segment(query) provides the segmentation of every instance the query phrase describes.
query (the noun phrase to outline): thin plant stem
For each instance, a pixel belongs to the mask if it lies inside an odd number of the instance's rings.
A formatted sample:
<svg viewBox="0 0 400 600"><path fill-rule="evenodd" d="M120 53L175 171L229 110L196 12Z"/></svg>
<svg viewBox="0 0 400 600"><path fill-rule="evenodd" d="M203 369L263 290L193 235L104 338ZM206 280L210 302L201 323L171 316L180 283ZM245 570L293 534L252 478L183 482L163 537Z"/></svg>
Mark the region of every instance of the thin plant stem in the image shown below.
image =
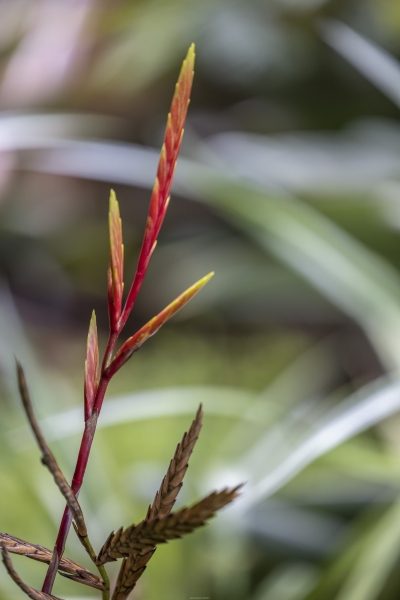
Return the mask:
<svg viewBox="0 0 400 600"><path fill-rule="evenodd" d="M107 388L110 379L102 368L101 376L94 403L92 414L86 422L75 469L71 485L72 490L77 498L81 488L89 457L90 451L94 437L98 418ZM56 541L53 555L53 559L48 568L42 588L43 592L50 594L52 589L57 572L60 560L63 554L67 537L72 523L72 516L68 504L65 508L59 529ZM103 359L103 365L107 364L107 362L112 354L119 335L111 332Z"/></svg>
<svg viewBox="0 0 400 600"><path fill-rule="evenodd" d="M110 600L110 582L107 571L104 566L97 563L97 556L95 551L90 541L88 536L82 537L74 524L75 529L78 537L91 559L96 566L100 574L107 589L102 591L102 600Z"/></svg>

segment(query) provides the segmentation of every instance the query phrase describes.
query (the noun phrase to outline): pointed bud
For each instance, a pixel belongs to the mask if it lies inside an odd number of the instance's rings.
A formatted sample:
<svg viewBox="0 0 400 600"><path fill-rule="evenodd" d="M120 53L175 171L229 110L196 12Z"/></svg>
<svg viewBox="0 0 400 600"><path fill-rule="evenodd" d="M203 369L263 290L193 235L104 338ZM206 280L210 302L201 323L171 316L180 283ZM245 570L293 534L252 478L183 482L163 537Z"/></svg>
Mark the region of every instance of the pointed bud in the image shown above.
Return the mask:
<svg viewBox="0 0 400 600"><path fill-rule="evenodd" d="M109 229L110 251L110 263L111 287L109 284L109 308L111 327L115 331L121 313L123 289L123 265L124 249L122 241L122 227L119 209L119 205L114 191L112 189L110 194L109 215Z"/></svg>
<svg viewBox="0 0 400 600"><path fill-rule="evenodd" d="M90 323L87 341L87 355L85 363L85 377L84 388L85 410L85 423L91 415L91 414L99 382L99 354L97 328L95 311L93 311Z"/></svg>

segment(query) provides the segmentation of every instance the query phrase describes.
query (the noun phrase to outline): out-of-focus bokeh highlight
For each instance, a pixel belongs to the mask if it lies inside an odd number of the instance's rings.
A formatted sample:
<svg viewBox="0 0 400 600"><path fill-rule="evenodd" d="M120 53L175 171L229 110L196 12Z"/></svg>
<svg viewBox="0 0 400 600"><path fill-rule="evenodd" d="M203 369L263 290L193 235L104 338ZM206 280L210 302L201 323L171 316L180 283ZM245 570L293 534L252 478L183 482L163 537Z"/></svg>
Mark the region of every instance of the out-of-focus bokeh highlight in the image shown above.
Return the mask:
<svg viewBox="0 0 400 600"><path fill-rule="evenodd" d="M193 282L213 269L217 274L205 289L120 371L107 396L81 497L93 542L98 549L111 530L140 520L163 476L176 446L201 401L207 417L179 499L181 506L228 484L246 481L243 497L200 532L159 549L133 595L139 600L205 598L224 600L396 600L400 593L400 97L400 10L398 0L115 0L1 0L0 17L0 530L52 548L64 503L41 463L17 396L13 355L23 363L42 426L68 478L72 474L83 424L83 368L87 330L92 309L97 312L102 348L107 334L106 271L108 262L107 217L109 187L116 189L123 220L127 286L133 277L170 100L181 62L191 42L196 42L197 58L193 94L170 207L151 266L126 332L133 332ZM16 556L15 567L32 587L41 587L45 566ZM54 594L76 600L96 597L96 592L58 578ZM24 597L1 568L0 599ZM90 567L80 545L71 533L66 554Z"/></svg>

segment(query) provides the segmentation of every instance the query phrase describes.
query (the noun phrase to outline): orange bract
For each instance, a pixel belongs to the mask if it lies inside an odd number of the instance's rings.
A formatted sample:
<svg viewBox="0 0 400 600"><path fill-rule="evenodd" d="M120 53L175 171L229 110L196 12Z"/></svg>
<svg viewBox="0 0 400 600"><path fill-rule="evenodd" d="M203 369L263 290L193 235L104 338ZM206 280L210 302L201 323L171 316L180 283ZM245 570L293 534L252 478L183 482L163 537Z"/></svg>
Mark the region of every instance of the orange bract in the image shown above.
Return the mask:
<svg viewBox="0 0 400 600"><path fill-rule="evenodd" d="M179 296L162 311L147 323L123 344L109 368L109 375L112 376L142 345L146 340L157 332L163 324L173 316L190 301L211 278L215 274L212 272L204 277L189 288Z"/></svg>

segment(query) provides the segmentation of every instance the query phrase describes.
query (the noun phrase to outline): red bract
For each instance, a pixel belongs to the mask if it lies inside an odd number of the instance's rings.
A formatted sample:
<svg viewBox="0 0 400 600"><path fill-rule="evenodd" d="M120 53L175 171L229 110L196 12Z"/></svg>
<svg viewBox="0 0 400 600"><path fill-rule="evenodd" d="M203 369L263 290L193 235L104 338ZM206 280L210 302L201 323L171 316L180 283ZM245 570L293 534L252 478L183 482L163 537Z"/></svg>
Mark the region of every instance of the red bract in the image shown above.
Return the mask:
<svg viewBox="0 0 400 600"><path fill-rule="evenodd" d="M194 62L195 58L194 45L192 45L183 64L175 90L168 119L155 182L151 198L144 236L134 279L128 295L121 319L120 328L124 325L132 309L146 273L169 202L169 196L178 155L183 135L186 116L189 103L194 71Z"/></svg>

